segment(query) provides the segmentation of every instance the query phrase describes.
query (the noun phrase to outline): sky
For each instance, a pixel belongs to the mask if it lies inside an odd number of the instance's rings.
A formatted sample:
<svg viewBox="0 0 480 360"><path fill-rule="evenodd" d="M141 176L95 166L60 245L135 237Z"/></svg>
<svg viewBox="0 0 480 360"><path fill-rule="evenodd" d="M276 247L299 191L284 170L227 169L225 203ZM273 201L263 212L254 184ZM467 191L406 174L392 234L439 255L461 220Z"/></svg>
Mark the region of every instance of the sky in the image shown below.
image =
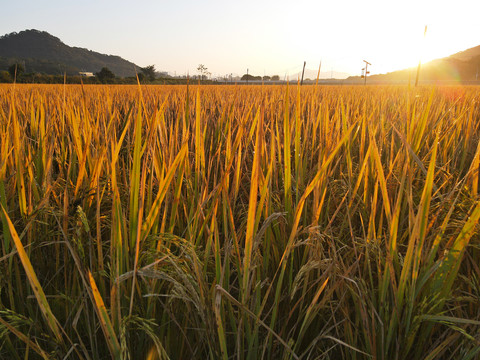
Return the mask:
<svg viewBox="0 0 480 360"><path fill-rule="evenodd" d="M44 30L59 38L67 45L81 47L107 54L120 56L141 66L154 65L158 71L166 71L173 75L196 74L198 65L204 64L213 76L242 75L249 69L249 74L287 76L301 72L304 60L308 69L318 69L321 60L323 72L343 72L353 75L359 75L364 64L362 60L369 60L371 74L384 73L418 65L420 58L424 62L480 45L480 0L396 0L338 0L322 1L298 0L294 1L276 0L206 0L202 1L186 0L155 1L151 0L123 1L119 0L72 1L68 0L30 0L14 1L0 0L0 35L30 29ZM425 25L429 26L424 38Z"/></svg>

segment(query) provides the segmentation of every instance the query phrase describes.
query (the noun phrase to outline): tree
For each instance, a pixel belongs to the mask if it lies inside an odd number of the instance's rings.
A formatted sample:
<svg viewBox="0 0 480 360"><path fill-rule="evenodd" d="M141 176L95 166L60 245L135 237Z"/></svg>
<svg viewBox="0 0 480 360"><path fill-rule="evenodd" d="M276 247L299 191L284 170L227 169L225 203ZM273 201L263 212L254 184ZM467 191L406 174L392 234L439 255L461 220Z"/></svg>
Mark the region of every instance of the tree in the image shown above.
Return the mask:
<svg viewBox="0 0 480 360"><path fill-rule="evenodd" d="M107 83L112 81L115 79L115 75L111 70L106 67L103 67L100 72L98 72L95 74L98 79L103 83Z"/></svg>
<svg viewBox="0 0 480 360"><path fill-rule="evenodd" d="M12 79L8 71L0 71L0 83L7 83L11 82Z"/></svg>
<svg viewBox="0 0 480 360"><path fill-rule="evenodd" d="M250 74L244 74L241 78L242 81L246 81L249 80L247 81L258 80L256 81L262 80L262 77L260 76L254 76Z"/></svg>
<svg viewBox="0 0 480 360"><path fill-rule="evenodd" d="M207 70L209 69L202 64L199 64L199 66L197 68L198 71L200 72L201 80L203 80L205 74L206 76L207 72Z"/></svg>
<svg viewBox="0 0 480 360"><path fill-rule="evenodd" d="M281 78L277 75L273 75L271 78L271 81L279 81L280 79Z"/></svg>
<svg viewBox="0 0 480 360"><path fill-rule="evenodd" d="M141 82L145 81L146 77L144 73L142 72L141 72L137 74L138 80L140 82Z"/></svg>
<svg viewBox="0 0 480 360"><path fill-rule="evenodd" d="M155 74L156 72L155 67L154 65L150 65L143 68L141 68L141 71L149 81L154 81L155 79Z"/></svg>
<svg viewBox="0 0 480 360"><path fill-rule="evenodd" d="M8 69L8 73L9 72L12 79L18 78L25 70L23 65L19 63L14 63L16 64L12 64Z"/></svg>

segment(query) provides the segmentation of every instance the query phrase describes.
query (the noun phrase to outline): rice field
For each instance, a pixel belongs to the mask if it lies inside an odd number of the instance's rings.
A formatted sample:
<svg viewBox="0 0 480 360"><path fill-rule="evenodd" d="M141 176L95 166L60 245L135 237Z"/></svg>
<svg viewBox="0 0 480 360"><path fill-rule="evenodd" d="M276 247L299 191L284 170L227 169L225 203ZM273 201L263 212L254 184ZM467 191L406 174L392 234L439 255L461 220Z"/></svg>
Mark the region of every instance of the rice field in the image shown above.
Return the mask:
<svg viewBox="0 0 480 360"><path fill-rule="evenodd" d="M0 84L0 359L12 359L466 359L480 359L480 173L480 89L476 87L326 86L81 86Z"/></svg>

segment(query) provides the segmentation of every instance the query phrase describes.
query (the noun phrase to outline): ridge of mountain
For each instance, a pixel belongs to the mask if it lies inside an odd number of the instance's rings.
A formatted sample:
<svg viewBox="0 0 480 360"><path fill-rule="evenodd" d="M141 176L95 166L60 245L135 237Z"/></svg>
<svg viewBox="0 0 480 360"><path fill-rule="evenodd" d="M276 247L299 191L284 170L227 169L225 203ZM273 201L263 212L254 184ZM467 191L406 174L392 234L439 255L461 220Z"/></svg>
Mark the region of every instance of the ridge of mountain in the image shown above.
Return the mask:
<svg viewBox="0 0 480 360"><path fill-rule="evenodd" d="M96 73L104 67L108 67L115 75L122 77L135 76L135 70L141 68L134 63L115 55L109 55L103 54L83 48L70 46L65 44L58 38L44 31L32 29L22 31L18 33L11 33L0 37L0 69L5 69L12 64L16 62L22 63L25 67L26 72L36 72L57 75L67 73L67 75L77 75L81 71Z"/></svg>
<svg viewBox="0 0 480 360"><path fill-rule="evenodd" d="M419 77L419 81L424 82L462 82L464 83L480 81L480 46L476 46L456 53L446 57L437 59L421 64L421 69ZM382 74L376 74L368 76L368 82L373 83L387 83L391 82L402 83L415 83L417 67L413 67ZM345 79L350 83L354 83L363 82L360 76L352 76Z"/></svg>

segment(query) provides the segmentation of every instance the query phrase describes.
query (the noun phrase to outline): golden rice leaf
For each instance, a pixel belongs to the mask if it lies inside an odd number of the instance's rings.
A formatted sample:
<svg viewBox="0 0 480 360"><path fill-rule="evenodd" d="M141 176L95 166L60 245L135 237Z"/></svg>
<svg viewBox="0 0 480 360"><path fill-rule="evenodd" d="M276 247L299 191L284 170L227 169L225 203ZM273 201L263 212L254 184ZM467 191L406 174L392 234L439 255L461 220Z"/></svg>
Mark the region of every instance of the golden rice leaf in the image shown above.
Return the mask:
<svg viewBox="0 0 480 360"><path fill-rule="evenodd" d="M117 360L121 360L121 349L116 335L106 308L104 304L103 300L97 287L94 278L89 270L88 274L94 302L94 306L103 332L107 343L108 347L113 359Z"/></svg>
<svg viewBox="0 0 480 360"><path fill-rule="evenodd" d="M2 207L3 214L7 224L12 238L31 287L32 287L35 297L40 308L41 312L54 335L57 341L61 344L63 344L63 339L57 320L52 312L42 287L39 282L35 272L16 230L4 208Z"/></svg>

